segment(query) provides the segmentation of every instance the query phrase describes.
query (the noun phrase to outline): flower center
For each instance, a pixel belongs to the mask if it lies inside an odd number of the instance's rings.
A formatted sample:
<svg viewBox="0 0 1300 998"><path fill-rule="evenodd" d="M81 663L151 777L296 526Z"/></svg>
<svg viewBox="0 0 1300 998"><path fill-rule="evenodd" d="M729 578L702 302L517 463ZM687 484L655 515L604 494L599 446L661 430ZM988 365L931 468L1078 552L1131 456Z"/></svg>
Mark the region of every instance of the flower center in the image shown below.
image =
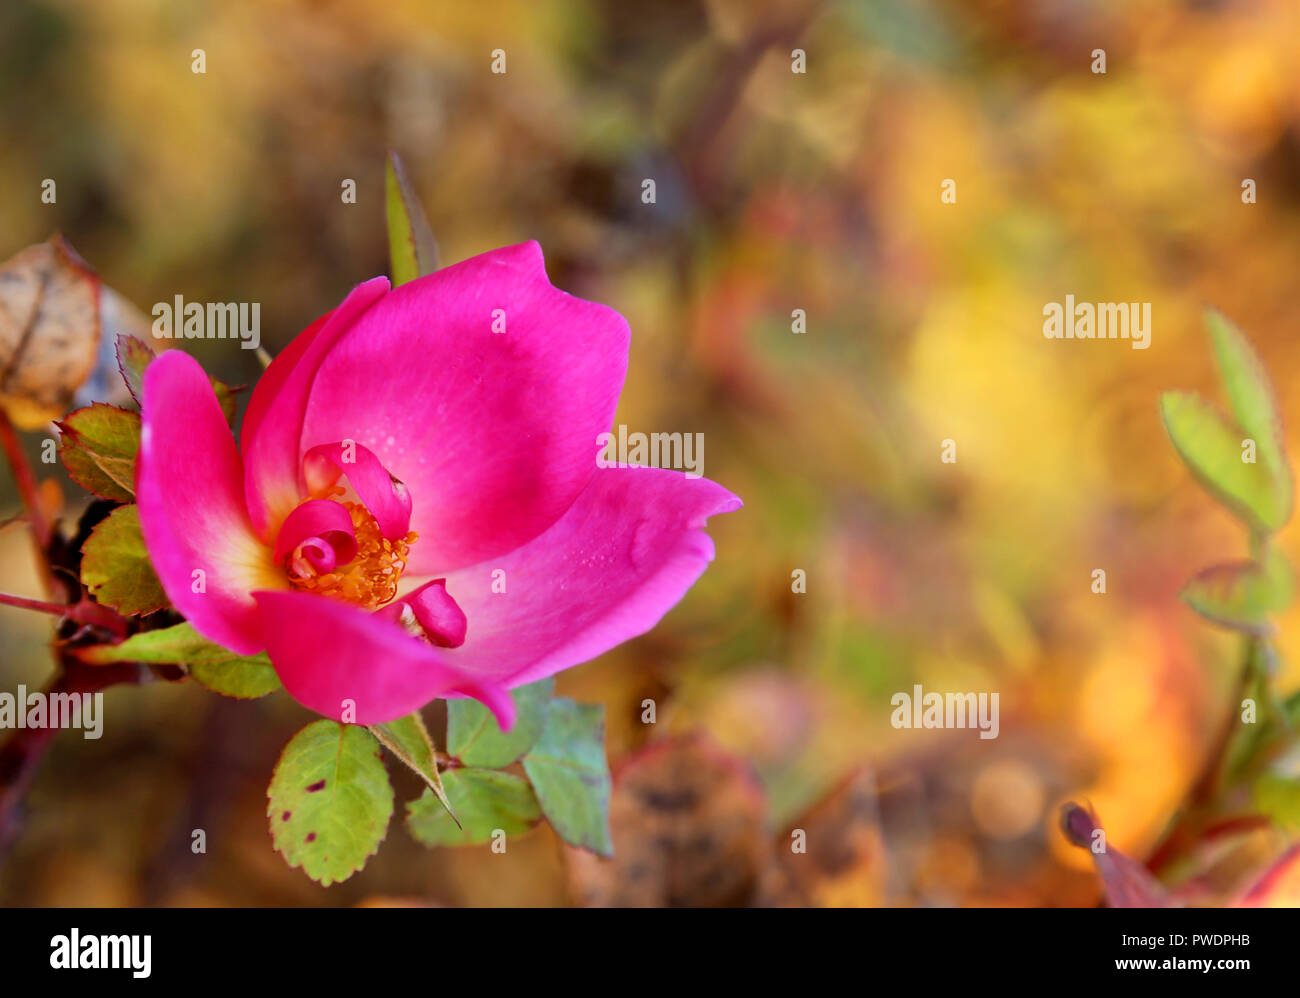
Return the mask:
<svg viewBox="0 0 1300 998"><path fill-rule="evenodd" d="M390 541L383 536L376 519L362 503L348 501L341 504L348 512L355 532L356 554L346 565L334 566L328 571L320 571L324 564L305 543L300 545L284 559L289 580L295 588L341 599L369 609L377 608L391 601L396 595L399 581L406 566L410 545L417 541L418 534L409 531L403 538Z"/></svg>

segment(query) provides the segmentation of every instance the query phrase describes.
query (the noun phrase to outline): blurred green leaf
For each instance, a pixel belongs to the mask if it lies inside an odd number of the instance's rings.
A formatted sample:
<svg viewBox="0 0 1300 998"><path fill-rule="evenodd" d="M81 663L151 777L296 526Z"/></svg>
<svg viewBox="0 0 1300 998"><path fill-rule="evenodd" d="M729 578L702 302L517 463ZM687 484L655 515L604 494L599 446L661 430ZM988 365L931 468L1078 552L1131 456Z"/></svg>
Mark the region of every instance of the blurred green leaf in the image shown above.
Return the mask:
<svg viewBox="0 0 1300 998"><path fill-rule="evenodd" d="M1269 817L1288 833L1300 832L1300 779L1276 773L1264 773L1256 780L1251 790L1255 808Z"/></svg>
<svg viewBox="0 0 1300 998"><path fill-rule="evenodd" d="M444 775L444 786L461 823L459 828L429 791L407 805L407 825L413 836L424 844L432 846L477 844L488 841L498 829L508 837L525 833L541 818L541 812L536 796L526 780L514 774L490 769L467 768L449 770Z"/></svg>
<svg viewBox="0 0 1300 998"><path fill-rule="evenodd" d="M1271 633L1273 629L1269 617L1289 605L1295 594L1294 576L1284 556L1275 548L1271 548L1264 565L1249 560L1216 565L1199 572L1189 581L1180 594L1180 598L1199 614L1214 622L1230 628L1258 635Z"/></svg>
<svg viewBox="0 0 1300 998"><path fill-rule="evenodd" d="M1231 424L1208 402L1194 393L1182 391L1165 391L1161 397L1162 417L1170 438L1184 462L1204 487L1255 530L1265 533L1273 532L1285 524L1290 517L1291 493L1289 480L1284 484L1266 462L1243 462L1243 441L1247 435Z"/></svg>
<svg viewBox="0 0 1300 998"><path fill-rule="evenodd" d="M134 473L141 432L141 420L139 414L106 404L95 403L90 406L72 412L58 425L61 431L60 457L71 478L93 494L116 502L132 502L134 498Z"/></svg>
<svg viewBox="0 0 1300 998"><path fill-rule="evenodd" d="M214 692L237 698L255 698L263 696L282 688L277 675L265 653L252 656L241 656L201 636L188 621L172 627L139 633L118 644L93 646L80 651L78 657L92 664L105 664L129 661L159 664L184 664L193 679Z"/></svg>
<svg viewBox="0 0 1300 998"><path fill-rule="evenodd" d="M292 868L300 866L308 876L325 886L343 880L362 867L382 842L393 808L393 794L377 743L364 728L320 719L304 727L287 744L277 764L268 791L267 815L273 844Z"/></svg>
<svg viewBox="0 0 1300 998"><path fill-rule="evenodd" d="M961 49L941 11L925 0L900 4L886 0L854 0L844 5L849 24L870 41L872 46L892 53L907 61L936 66L952 65L960 58Z"/></svg>
<svg viewBox="0 0 1300 998"><path fill-rule="evenodd" d="M507 766L524 755L536 742L546 723L555 681L549 678L517 688L510 693L517 707L516 723L509 733L502 732L493 715L482 703L468 698L447 700L447 752L467 765L492 769Z"/></svg>
<svg viewBox="0 0 1300 998"><path fill-rule="evenodd" d="M421 205L410 184L403 164L396 152L390 151L386 167L386 210L393 286L398 286L435 271L438 266L438 253L432 232Z"/></svg>
<svg viewBox="0 0 1300 998"><path fill-rule="evenodd" d="M1240 330L1218 311L1212 309L1207 312L1206 319L1221 374L1234 416L1246 435L1256 441L1258 457L1278 479L1277 487L1284 498L1289 519L1293 495L1293 483L1286 456L1281 420L1273 390L1260 359L1249 341Z"/></svg>
<svg viewBox="0 0 1300 998"><path fill-rule="evenodd" d="M1261 448L1267 444L1280 446L1282 439L1280 418L1272 388L1259 358L1249 341L1239 329L1217 310L1211 309L1206 312L1206 320L1214 347L1219 368L1235 418L1247 435L1257 440Z"/></svg>
<svg viewBox="0 0 1300 998"><path fill-rule="evenodd" d="M539 739L522 762L543 812L561 838L572 845L585 848L603 856L612 856L613 848L609 822L611 779L605 756L603 710L600 705L581 705L568 698L556 698L551 701L547 723Z"/></svg>
<svg viewBox="0 0 1300 998"><path fill-rule="evenodd" d="M148 613L168 605L166 596L148 558L135 505L125 505L115 509L96 526L82 548L81 574L83 583L97 602L129 615Z"/></svg>

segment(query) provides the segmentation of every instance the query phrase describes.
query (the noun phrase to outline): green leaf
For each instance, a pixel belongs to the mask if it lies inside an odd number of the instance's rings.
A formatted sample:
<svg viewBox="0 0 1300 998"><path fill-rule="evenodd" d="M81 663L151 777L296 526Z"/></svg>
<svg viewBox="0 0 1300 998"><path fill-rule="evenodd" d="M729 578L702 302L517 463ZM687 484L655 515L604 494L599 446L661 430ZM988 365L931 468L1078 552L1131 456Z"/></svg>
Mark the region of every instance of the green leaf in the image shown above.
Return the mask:
<svg viewBox="0 0 1300 998"><path fill-rule="evenodd" d="M277 764L268 791L267 815L274 845L291 867L301 867L308 876L325 886L345 879L361 868L383 840L393 808L394 797L377 743L363 727L319 719L303 728L287 744Z"/></svg>
<svg viewBox="0 0 1300 998"><path fill-rule="evenodd" d="M497 769L507 766L521 757L534 745L545 726L554 685L553 677L515 689L511 693L517 708L517 721L509 733L503 733L491 712L480 702L468 698L447 700L447 752L466 765Z"/></svg>
<svg viewBox="0 0 1300 998"><path fill-rule="evenodd" d="M532 783L543 812L558 834L567 842L607 857L614 854L609 822L611 779L604 751L603 706L581 705L568 698L555 698L551 703L546 726L530 753L523 760L524 769Z"/></svg>
<svg viewBox="0 0 1300 998"><path fill-rule="evenodd" d="M1167 432L1184 462L1203 486L1254 529L1268 534L1284 525L1290 517L1291 501L1289 478L1285 483L1266 462L1249 463L1242 460L1244 433L1231 424L1208 402L1194 393L1168 390L1161 395L1162 414Z"/></svg>
<svg viewBox="0 0 1300 998"><path fill-rule="evenodd" d="M1248 560L1216 565L1197 573L1182 590L1180 597L1195 611L1210 620L1223 626L1257 635L1267 635L1274 630L1269 617L1290 604L1295 594L1295 580L1289 565L1279 549L1270 548L1264 565Z"/></svg>
<svg viewBox="0 0 1300 998"><path fill-rule="evenodd" d="M118 366L128 389L138 406L143 402L143 380L145 369L157 355L149 344L138 337L120 334L117 338L116 347ZM237 394L243 387L233 387L210 375L209 380L228 424L233 425L237 409Z"/></svg>
<svg viewBox="0 0 1300 998"><path fill-rule="evenodd" d="M467 768L447 770L443 778L447 794L460 817L460 828L429 791L407 805L407 825L414 838L428 846L467 845L488 841L498 829L508 837L523 834L540 819L541 813L536 796L526 780L514 774L488 769Z"/></svg>
<svg viewBox="0 0 1300 998"><path fill-rule="evenodd" d="M385 176L387 222L393 286L397 286L433 272L438 268L438 253L432 232L422 207L410 184L404 167L396 152L390 151Z"/></svg>
<svg viewBox="0 0 1300 998"><path fill-rule="evenodd" d="M1206 320L1214 347L1218 364L1234 416L1246 435L1256 441L1260 459L1272 462L1276 469L1285 469L1281 421L1272 388L1259 358L1247 338L1219 311L1212 309L1207 311ZM1285 484L1291 485L1289 473Z"/></svg>
<svg viewBox="0 0 1300 998"><path fill-rule="evenodd" d="M418 711L397 720L373 726L369 729L381 743L422 778L441 804L449 813L453 821L457 820L444 788L438 769L436 752L431 738L421 716Z"/></svg>
<svg viewBox="0 0 1300 998"><path fill-rule="evenodd" d="M237 698L258 698L282 688L277 675L265 653L252 656L241 656L197 633L188 621L168 628L138 633L115 645L99 645L79 650L78 657L91 664L105 664L130 661L160 664L178 664L186 666L191 677L204 686L220 694Z"/></svg>
<svg viewBox="0 0 1300 998"><path fill-rule="evenodd" d="M115 509L96 526L82 548L81 579L96 601L128 615L148 613L166 606L167 599L149 560L141 530L137 506L125 505Z"/></svg>
<svg viewBox="0 0 1300 998"><path fill-rule="evenodd" d="M1239 329L1217 310L1208 310L1206 318L1218 364L1235 418L1247 437L1256 440L1257 459L1271 477L1279 502L1285 510L1284 522L1290 518L1294 501L1294 484L1286 454L1280 414L1272 388L1261 361L1249 341Z"/></svg>
<svg viewBox="0 0 1300 998"><path fill-rule="evenodd" d="M1286 698L1281 705L1284 723L1291 728L1300 728L1300 690L1296 690Z"/></svg>
<svg viewBox="0 0 1300 998"><path fill-rule="evenodd" d="M143 376L148 364L157 356L151 346L138 337L119 333L116 339L116 354L118 366L129 393L138 405L142 404L143 394Z"/></svg>
<svg viewBox="0 0 1300 998"><path fill-rule="evenodd" d="M61 431L60 457L72 479L94 494L113 501L130 502L134 501L134 473L141 432L141 420L139 414L109 405L94 402L91 406L74 411L58 424Z"/></svg>
<svg viewBox="0 0 1300 998"><path fill-rule="evenodd" d="M243 386L231 386L213 377L208 377L228 425L233 425L237 409L237 393L243 390Z"/></svg>
<svg viewBox="0 0 1300 998"><path fill-rule="evenodd" d="M1286 832L1292 834L1300 831L1300 779L1277 773L1264 773L1253 783L1252 794L1255 808L1268 816Z"/></svg>

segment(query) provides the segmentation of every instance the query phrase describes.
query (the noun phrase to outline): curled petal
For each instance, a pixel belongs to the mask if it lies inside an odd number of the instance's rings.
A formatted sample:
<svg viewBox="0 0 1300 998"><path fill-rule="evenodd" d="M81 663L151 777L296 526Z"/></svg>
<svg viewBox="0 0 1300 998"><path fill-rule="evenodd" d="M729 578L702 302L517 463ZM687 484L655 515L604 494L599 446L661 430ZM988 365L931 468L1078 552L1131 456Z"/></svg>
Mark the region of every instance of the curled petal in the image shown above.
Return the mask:
<svg viewBox="0 0 1300 998"><path fill-rule="evenodd" d="M303 502L286 518L277 536L273 557L278 562L306 539L317 536L326 538L332 543L339 543L348 554L340 560L346 563L356 554L355 532L351 518L346 508L338 503L328 500L318 499Z"/></svg>
<svg viewBox="0 0 1300 998"><path fill-rule="evenodd" d="M464 612L446 590L445 579L438 579L421 586L387 607L381 613L393 614L393 619L402 621L408 612L419 632L438 647L455 648L464 643L467 630L467 619Z"/></svg>
<svg viewBox="0 0 1300 998"><path fill-rule="evenodd" d="M512 720L509 695L494 679L477 675L466 660L452 661L451 653L412 636L385 614L372 614L336 599L298 591L262 591L252 594L265 616L276 623L266 629L267 652L286 690L304 706L327 717L362 724L375 724L399 718L450 692L464 691L485 703L505 725Z"/></svg>
<svg viewBox="0 0 1300 998"><path fill-rule="evenodd" d="M167 350L150 363L143 378L142 429L136 481L140 520L152 564L170 601L203 635L244 655L262 648L258 609L250 594L253 590L288 585L272 565L271 552L254 533L243 502L242 467L235 443L206 374L192 357L179 350Z"/></svg>
<svg viewBox="0 0 1300 998"><path fill-rule="evenodd" d="M320 537L309 537L299 543L294 552L294 563L290 567L290 575L301 577L310 574L328 574L336 568L340 561L334 548L328 541ZM307 562L305 566L296 564L298 557Z"/></svg>
<svg viewBox="0 0 1300 998"><path fill-rule="evenodd" d="M357 550L354 527L347 509L338 503L327 500L309 500L302 503L286 518L277 535L273 558L276 563L282 563L284 558L307 540L317 537L330 546L338 564L347 564L355 557Z"/></svg>
<svg viewBox="0 0 1300 998"><path fill-rule="evenodd" d="M410 528L412 502L409 493L403 483L395 480L368 448L349 440L336 443L318 445L309 449L304 458L304 475L308 491L317 492L333 484L341 474L346 477L361 502L375 518L384 537L392 541L404 537Z"/></svg>
<svg viewBox="0 0 1300 998"><path fill-rule="evenodd" d="M683 473L650 468L599 468L578 500L550 530L510 555L447 575L447 590L454 592L470 623L465 643L452 654L471 663L478 675L497 679L512 688L588 660L652 627L684 595L713 557L713 543L703 530L707 517L739 509L741 500L708 479L687 479Z"/></svg>

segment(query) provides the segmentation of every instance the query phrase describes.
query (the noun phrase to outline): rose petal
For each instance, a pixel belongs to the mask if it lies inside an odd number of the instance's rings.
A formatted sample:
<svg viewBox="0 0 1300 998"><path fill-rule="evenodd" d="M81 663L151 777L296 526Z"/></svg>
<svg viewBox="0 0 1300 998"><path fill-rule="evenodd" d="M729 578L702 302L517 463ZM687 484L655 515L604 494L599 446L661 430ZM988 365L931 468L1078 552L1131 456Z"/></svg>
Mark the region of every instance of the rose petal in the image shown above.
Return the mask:
<svg viewBox="0 0 1300 998"><path fill-rule="evenodd" d="M413 505L411 526L422 538L410 551L412 572L447 571L505 553L541 534L572 504L595 469L596 436L610 427L626 369L629 335L626 321L613 310L568 295L550 285L538 244L528 243L484 254L400 286L364 313L322 360L312 389L302 436L306 446L351 438L367 447L409 490ZM494 318L505 323L505 332L493 333Z"/></svg>
<svg viewBox="0 0 1300 998"><path fill-rule="evenodd" d="M242 452L247 452L265 413L317 335L332 316L334 310L329 310L291 340L287 346L277 354L258 380L254 387L245 410L241 426L240 447Z"/></svg>
<svg viewBox="0 0 1300 998"><path fill-rule="evenodd" d="M245 433L245 463L244 488L248 511L256 532L269 542L280 524L305 495L302 473L302 434L304 414L310 389L322 361L339 338L345 335L355 321L388 292L389 282L381 276L359 285L317 328L308 327L308 342L286 373L267 389L274 394L261 410L251 434ZM350 435L340 434L336 440Z"/></svg>
<svg viewBox="0 0 1300 998"><path fill-rule="evenodd" d="M193 358L179 350L167 350L150 363L143 378L142 430L136 480L140 521L151 562L171 603L205 636L244 655L262 648L258 610L250 592L288 584L282 573L275 570L270 551L253 532L244 503L242 466L233 438L207 376Z"/></svg>
<svg viewBox="0 0 1300 998"><path fill-rule="evenodd" d="M286 556L307 539L315 537L321 538L333 547L339 564L347 564L355 557L357 550L354 527L349 512L341 504L328 500L319 499L303 502L288 516L278 532L272 558L276 564L281 564Z"/></svg>
<svg viewBox="0 0 1300 998"><path fill-rule="evenodd" d="M305 707L331 718L359 724L374 724L397 719L452 691L463 692L484 702L505 726L513 722L513 704L507 692L490 677L480 676L470 670L468 661L454 663L447 652L409 635L390 619L331 598L295 591L260 591L252 594L265 615L276 623L266 633L268 655L287 691ZM350 702L355 713L346 714Z"/></svg>
<svg viewBox="0 0 1300 998"><path fill-rule="evenodd" d="M333 484L341 474L347 478L359 500L375 518L384 537L393 540L405 537L410 528L412 501L404 484L397 482L369 449L353 441L319 445L311 448L304 457L304 476L308 490L314 492Z"/></svg>
<svg viewBox="0 0 1300 998"><path fill-rule="evenodd" d="M410 607L417 622L431 641L440 647L455 648L463 644L467 630L467 617L451 595L446 592L445 579L437 579L411 592L393 605Z"/></svg>
<svg viewBox="0 0 1300 998"><path fill-rule="evenodd" d="M451 655L470 662L477 674L501 680L512 688L588 660L650 629L685 594L713 557L713 543L703 530L707 517L741 508L741 500L708 479L689 479L679 472L648 468L599 468L575 504L550 530L514 553L447 575L446 586L468 618L467 641ZM505 593L493 592L494 572L502 570Z"/></svg>

